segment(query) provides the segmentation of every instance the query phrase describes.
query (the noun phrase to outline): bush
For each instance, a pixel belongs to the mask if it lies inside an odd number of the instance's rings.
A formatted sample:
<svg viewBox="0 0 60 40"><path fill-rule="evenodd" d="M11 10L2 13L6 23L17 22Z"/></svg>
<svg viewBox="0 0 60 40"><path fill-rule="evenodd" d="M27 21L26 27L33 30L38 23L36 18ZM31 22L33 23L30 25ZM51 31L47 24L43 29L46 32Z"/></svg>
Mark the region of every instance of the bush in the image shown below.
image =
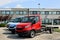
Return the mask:
<svg viewBox="0 0 60 40"><path fill-rule="evenodd" d="M2 23L1 22L0 27L6 27L6 23Z"/></svg>

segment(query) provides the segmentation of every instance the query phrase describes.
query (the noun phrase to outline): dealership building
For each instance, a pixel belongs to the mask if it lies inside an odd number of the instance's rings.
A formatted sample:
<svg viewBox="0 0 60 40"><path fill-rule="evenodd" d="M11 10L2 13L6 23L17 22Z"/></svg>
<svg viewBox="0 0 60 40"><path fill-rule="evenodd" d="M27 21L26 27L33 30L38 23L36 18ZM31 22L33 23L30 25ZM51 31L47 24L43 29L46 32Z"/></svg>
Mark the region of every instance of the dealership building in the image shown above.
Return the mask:
<svg viewBox="0 0 60 40"><path fill-rule="evenodd" d="M0 15L4 16L5 15L9 15L13 18L11 19L15 18L26 15L30 14L28 15L36 14L40 14L40 15L42 19L42 23L45 24L51 25L52 23L52 19L53 21L53 25L60 25L60 9L52 8L1 8L0 11Z"/></svg>

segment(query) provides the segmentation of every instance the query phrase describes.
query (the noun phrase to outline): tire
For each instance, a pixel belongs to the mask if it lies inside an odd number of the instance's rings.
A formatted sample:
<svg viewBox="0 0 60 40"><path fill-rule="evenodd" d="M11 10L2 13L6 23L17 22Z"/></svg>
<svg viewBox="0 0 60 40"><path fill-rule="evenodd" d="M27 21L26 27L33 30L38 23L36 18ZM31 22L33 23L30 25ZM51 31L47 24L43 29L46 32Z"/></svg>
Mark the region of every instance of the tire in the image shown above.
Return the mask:
<svg viewBox="0 0 60 40"><path fill-rule="evenodd" d="M41 27L41 32L45 31L46 28L44 26L42 29Z"/></svg>
<svg viewBox="0 0 60 40"><path fill-rule="evenodd" d="M51 33L52 35L52 31L53 31L51 27L49 30L50 35Z"/></svg>
<svg viewBox="0 0 60 40"><path fill-rule="evenodd" d="M12 34L15 34L15 31L11 31Z"/></svg>
<svg viewBox="0 0 60 40"><path fill-rule="evenodd" d="M30 31L29 36L31 38L35 37L35 31Z"/></svg>
<svg viewBox="0 0 60 40"><path fill-rule="evenodd" d="M18 35L19 37L23 37L23 35L19 34Z"/></svg>

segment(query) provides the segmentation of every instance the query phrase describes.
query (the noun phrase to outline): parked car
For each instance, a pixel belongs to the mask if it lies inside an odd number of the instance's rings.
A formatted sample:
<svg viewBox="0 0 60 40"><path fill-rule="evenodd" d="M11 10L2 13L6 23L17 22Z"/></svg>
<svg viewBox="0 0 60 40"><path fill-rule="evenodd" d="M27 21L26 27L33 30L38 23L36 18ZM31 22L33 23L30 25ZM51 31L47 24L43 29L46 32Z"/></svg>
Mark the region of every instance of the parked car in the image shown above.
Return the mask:
<svg viewBox="0 0 60 40"><path fill-rule="evenodd" d="M22 19L22 17L18 17L20 18L11 19L7 24L7 26L8 30L12 32L12 33L16 33L15 32L16 25L20 23Z"/></svg>

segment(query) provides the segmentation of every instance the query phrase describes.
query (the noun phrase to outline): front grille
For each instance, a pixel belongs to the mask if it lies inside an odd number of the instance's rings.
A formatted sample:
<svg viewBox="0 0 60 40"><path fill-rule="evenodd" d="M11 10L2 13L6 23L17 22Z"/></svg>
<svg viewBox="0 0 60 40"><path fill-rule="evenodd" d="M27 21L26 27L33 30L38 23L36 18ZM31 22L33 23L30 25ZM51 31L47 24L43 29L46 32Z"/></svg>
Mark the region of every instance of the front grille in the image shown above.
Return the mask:
<svg viewBox="0 0 60 40"><path fill-rule="evenodd" d="M9 28L13 28L15 27L11 27Z"/></svg>
<svg viewBox="0 0 60 40"><path fill-rule="evenodd" d="M16 28L16 30L23 30L23 28Z"/></svg>

